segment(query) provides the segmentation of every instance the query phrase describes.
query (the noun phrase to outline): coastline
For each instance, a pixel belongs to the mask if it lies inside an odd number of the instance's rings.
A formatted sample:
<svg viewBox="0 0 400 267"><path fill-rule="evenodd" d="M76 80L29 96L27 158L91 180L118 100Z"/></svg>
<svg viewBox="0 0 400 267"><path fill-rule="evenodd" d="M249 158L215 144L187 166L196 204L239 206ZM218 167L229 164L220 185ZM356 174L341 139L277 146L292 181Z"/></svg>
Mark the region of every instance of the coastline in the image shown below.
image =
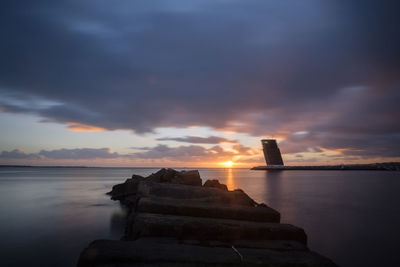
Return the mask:
<svg viewBox="0 0 400 267"><path fill-rule="evenodd" d="M252 170L265 170L269 171L292 170L359 170L382 171L400 171L400 162L386 162L384 163L360 164L352 164L330 165L326 165L304 166L256 166L250 169Z"/></svg>

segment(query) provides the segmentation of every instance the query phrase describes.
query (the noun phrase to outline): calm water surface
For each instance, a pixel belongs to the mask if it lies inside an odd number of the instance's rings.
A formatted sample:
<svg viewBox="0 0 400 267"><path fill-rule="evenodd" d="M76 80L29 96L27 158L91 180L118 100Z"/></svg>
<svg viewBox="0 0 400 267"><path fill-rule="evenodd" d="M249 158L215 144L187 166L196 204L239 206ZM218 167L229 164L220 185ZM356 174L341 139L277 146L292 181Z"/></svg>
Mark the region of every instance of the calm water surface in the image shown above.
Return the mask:
<svg viewBox="0 0 400 267"><path fill-rule="evenodd" d="M265 203L281 212L283 222L290 223L304 228L308 236L310 248L333 259L338 264L345 267L356 266L400 266L400 258L398 250L398 241L400 237L400 172L360 171L286 171L276 172L252 171L245 169L200 169L202 179L218 179L231 189L242 188L256 201ZM1 266L74 266L81 250L95 239L119 239L123 231L124 211L117 202L111 201L106 194L114 184L122 182L133 174L148 175L158 169L89 168L0 168L0 242Z"/></svg>

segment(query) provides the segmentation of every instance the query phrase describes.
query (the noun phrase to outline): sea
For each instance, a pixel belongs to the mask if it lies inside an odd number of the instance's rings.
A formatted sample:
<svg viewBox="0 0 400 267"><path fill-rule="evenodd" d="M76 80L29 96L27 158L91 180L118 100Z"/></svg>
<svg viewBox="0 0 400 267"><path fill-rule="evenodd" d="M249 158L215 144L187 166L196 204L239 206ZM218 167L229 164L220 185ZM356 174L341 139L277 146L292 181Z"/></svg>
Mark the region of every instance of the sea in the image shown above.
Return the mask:
<svg viewBox="0 0 400 267"><path fill-rule="evenodd" d="M339 265L345 267L364 266L400 266L400 172L379 171L254 171L247 169L224 169L199 169L202 179L217 179L232 189L241 188L258 202L262 202L281 212L282 223L289 223L305 229L308 237L308 244L311 249L330 258ZM126 212L117 201L112 201L106 193L110 191L113 185L123 182L133 174L148 175L159 170L146 168L83 168L61 167L53 168L31 167L1 167L0 172L0 266L75 266L81 251L96 239L120 239L123 234Z"/></svg>

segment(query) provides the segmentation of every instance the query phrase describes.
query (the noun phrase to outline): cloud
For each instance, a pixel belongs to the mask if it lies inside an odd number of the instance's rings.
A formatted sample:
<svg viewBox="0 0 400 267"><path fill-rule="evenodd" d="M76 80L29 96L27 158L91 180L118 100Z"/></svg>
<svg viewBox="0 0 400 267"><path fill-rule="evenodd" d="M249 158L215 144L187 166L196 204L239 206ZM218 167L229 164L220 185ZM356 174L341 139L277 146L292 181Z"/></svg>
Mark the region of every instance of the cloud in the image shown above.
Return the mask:
<svg viewBox="0 0 400 267"><path fill-rule="evenodd" d="M241 144L235 144L233 147L234 150L238 153L242 155L251 155L256 154L259 152L255 152L251 147L245 146Z"/></svg>
<svg viewBox="0 0 400 267"><path fill-rule="evenodd" d="M77 149L67 149L49 150L51 151L45 150L41 150L38 154L47 158L56 159L81 159L102 158L114 158L121 157L121 155L115 152L112 152L111 149L107 148L101 148L97 149L93 148L79 148Z"/></svg>
<svg viewBox="0 0 400 267"><path fill-rule="evenodd" d="M211 162L227 160L231 160L235 156L241 155L239 153L225 150L218 145L208 149L201 146L195 145L185 146L171 147L161 144L151 148L146 149L146 151L134 153L132 156L135 158L152 159L167 159L173 161L191 162L192 161L204 161Z"/></svg>
<svg viewBox="0 0 400 267"><path fill-rule="evenodd" d="M108 159L147 159L155 160L162 159L167 159L171 161L179 161L183 162L192 161L205 161L209 162L225 160L232 160L233 157L238 156L243 156L248 155L248 148L241 146L235 149L237 151L226 150L217 145L210 148L206 148L198 145L182 146L172 147L160 144L154 147L145 147L139 148L140 151L134 153L120 154L122 153L113 152L108 148L86 148L66 149L42 150L37 153L26 153L22 150L16 149L12 151L3 151L0 155L0 159L18 159L63 160Z"/></svg>
<svg viewBox="0 0 400 267"><path fill-rule="evenodd" d="M219 1L209 0L156 2L119 0L112 4L93 0L60 2L42 0L33 2L26 1L4 1L0 14L2 41L0 45L0 111L5 112L32 113L50 121L72 125L72 129L82 130L81 124L94 129L128 129L140 133L151 132L160 127L185 127L196 125L247 133L256 136L283 136L286 140L281 149L293 153L321 147L332 149L352 148L360 154L398 156L400 130L398 125L400 94L400 36L397 28L400 18L396 12L399 7L398 1L364 1L362 5L346 1L328 3L324 1ZM300 139L291 134L300 131L310 132Z"/></svg>
<svg viewBox="0 0 400 267"><path fill-rule="evenodd" d="M155 140L162 141L172 141L189 143L202 144L210 144L229 143L236 143L237 141L238 140L233 140L216 136L203 137L193 136L186 136L184 137L170 137L158 138Z"/></svg>
<svg viewBox="0 0 400 267"><path fill-rule="evenodd" d="M41 157L37 154L33 154L27 153L19 149L15 149L11 151L2 151L0 154L0 159L37 159Z"/></svg>
<svg viewBox="0 0 400 267"><path fill-rule="evenodd" d="M77 132L98 132L105 131L106 129L99 127L88 125L83 124L74 122L67 122L65 123L69 125L68 128L69 130Z"/></svg>
<svg viewBox="0 0 400 267"><path fill-rule="evenodd" d="M112 151L108 148L98 148L100 149L92 148L78 148L76 149L66 149L46 150L42 150L37 153L27 153L19 149L17 149L10 151L2 151L0 155L0 159L43 159L41 160L50 159L74 159L78 160L81 159L108 159L113 158L124 157L124 156Z"/></svg>
<svg viewBox="0 0 400 267"><path fill-rule="evenodd" d="M302 134L288 134L280 146L283 153L309 152L320 152L324 149L329 149L338 151L342 150L344 155L362 155L370 157L400 157L400 125L394 122L400 115L400 111L397 104L400 99L400 91L393 92L389 95L378 93L372 88L359 87L353 88L345 88L324 107L325 113L324 122L314 121L309 123L308 131Z"/></svg>

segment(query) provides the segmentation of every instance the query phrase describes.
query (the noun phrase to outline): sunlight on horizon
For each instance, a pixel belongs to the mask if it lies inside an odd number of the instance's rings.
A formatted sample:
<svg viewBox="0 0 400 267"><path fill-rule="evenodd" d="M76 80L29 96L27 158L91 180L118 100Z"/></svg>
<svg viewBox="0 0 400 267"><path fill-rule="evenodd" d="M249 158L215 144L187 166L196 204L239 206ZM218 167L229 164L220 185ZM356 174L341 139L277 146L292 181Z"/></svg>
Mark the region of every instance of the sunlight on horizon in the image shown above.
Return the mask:
<svg viewBox="0 0 400 267"><path fill-rule="evenodd" d="M232 167L234 163L231 161L228 161L220 163L225 167L230 168Z"/></svg>

